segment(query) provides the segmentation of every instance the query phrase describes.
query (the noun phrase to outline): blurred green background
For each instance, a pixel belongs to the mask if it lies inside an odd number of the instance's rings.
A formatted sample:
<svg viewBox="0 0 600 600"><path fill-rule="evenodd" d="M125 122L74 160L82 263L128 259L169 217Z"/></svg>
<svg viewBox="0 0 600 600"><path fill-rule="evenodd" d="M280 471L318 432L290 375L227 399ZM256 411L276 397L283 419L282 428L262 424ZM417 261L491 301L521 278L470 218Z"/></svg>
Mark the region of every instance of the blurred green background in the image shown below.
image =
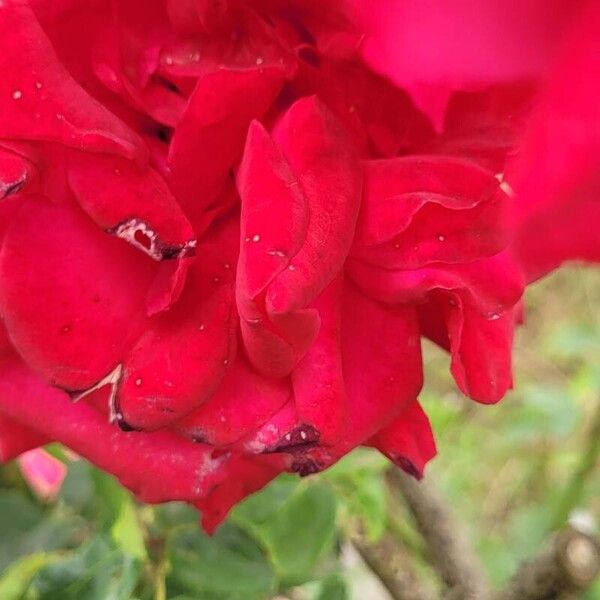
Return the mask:
<svg viewBox="0 0 600 600"><path fill-rule="evenodd" d="M391 499L382 474L391 466L375 452L359 450L325 473L302 480L285 476L238 507L212 539L200 531L197 512L179 503L155 507L139 505L111 479L82 461L68 461L69 472L59 497L50 503L38 501L25 484L15 463L0 467L0 599L89 600L259 600L280 597L298 600L385 599L386 593L349 540L348 533L360 527L368 541L375 542L387 531L409 550L422 577L434 579L422 556L422 543L403 504ZM516 390L497 406L480 406L460 396L448 373L448 357L430 344L425 345L426 386L421 398L438 437L439 457L428 467L427 476L442 491L454 513L464 522L494 585L506 581L523 559L539 552L548 536L571 518L593 527L600 517L600 271L572 266L533 286L526 297L527 321L517 335L515 357ZM600 582L585 596L586 600L600 599ZM64 460L62 448L53 445L50 452Z"/></svg>

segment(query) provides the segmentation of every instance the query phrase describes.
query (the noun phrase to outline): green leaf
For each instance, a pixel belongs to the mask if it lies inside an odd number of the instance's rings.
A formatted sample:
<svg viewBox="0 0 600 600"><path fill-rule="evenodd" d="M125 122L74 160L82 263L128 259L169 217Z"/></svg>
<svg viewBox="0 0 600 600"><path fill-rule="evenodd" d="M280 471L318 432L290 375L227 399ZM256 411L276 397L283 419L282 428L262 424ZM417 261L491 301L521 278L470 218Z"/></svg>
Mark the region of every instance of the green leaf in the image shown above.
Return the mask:
<svg viewBox="0 0 600 600"><path fill-rule="evenodd" d="M50 551L69 547L76 543L76 538L85 526L83 520L76 516L63 515L59 513L46 511L31 501L26 495L15 490L4 491L0 497L0 567L0 572L18 558L35 552Z"/></svg>
<svg viewBox="0 0 600 600"><path fill-rule="evenodd" d="M302 487L269 519L255 529L263 545L268 549L269 555L280 577L287 582L299 583L310 578L312 569L323 554L330 549L335 535L336 513L336 500L330 487L319 484Z"/></svg>
<svg viewBox="0 0 600 600"><path fill-rule="evenodd" d="M37 573L30 587L30 596L42 600L131 600L135 588L139 577L139 565L132 557L121 553L107 536L101 535L92 539L77 550L70 553L62 560L50 564Z"/></svg>
<svg viewBox="0 0 600 600"><path fill-rule="evenodd" d="M23 557L12 563L0 578L0 597L3 600L19 600L23 595L29 586L32 579L39 570L49 564L60 559L60 553L37 553Z"/></svg>
<svg viewBox="0 0 600 600"><path fill-rule="evenodd" d="M111 529L112 536L117 546L121 548L125 554L129 554L133 557L142 561L147 560L147 556L142 529L138 520L133 499L129 496L125 496L122 502L120 512L114 524Z"/></svg>
<svg viewBox="0 0 600 600"><path fill-rule="evenodd" d="M167 579L169 597L176 594L190 595L194 598L216 600L258 600L267 596L275 589L275 576L265 557L258 548L241 529L225 523L211 539L196 526L183 528L173 533L168 542L167 553L172 567Z"/></svg>
<svg viewBox="0 0 600 600"><path fill-rule="evenodd" d="M369 539L374 542L383 535L387 522L387 492L383 476L379 470L372 470L362 469L331 477L338 496L346 512L353 517L358 518L362 523Z"/></svg>
<svg viewBox="0 0 600 600"><path fill-rule="evenodd" d="M78 460L68 463L67 475L60 490L59 498L67 505L71 507L79 513L83 513L88 514L93 510L94 488L92 481L92 466L84 460Z"/></svg>
<svg viewBox="0 0 600 600"><path fill-rule="evenodd" d="M114 477L97 469L93 469L92 474L92 479L94 486L97 512L101 521L105 527L110 528L120 515L122 505L126 500L128 493L118 482Z"/></svg>
<svg viewBox="0 0 600 600"><path fill-rule="evenodd" d="M286 475L282 475L266 487L259 492L251 496L233 510L229 519L247 530L254 531L257 526L267 522L276 514L280 507L287 502L298 488L299 482L297 477Z"/></svg>
<svg viewBox="0 0 600 600"><path fill-rule="evenodd" d="M323 580L320 587L319 593L316 600L348 600L349 598L348 588L344 580L338 575L332 575Z"/></svg>

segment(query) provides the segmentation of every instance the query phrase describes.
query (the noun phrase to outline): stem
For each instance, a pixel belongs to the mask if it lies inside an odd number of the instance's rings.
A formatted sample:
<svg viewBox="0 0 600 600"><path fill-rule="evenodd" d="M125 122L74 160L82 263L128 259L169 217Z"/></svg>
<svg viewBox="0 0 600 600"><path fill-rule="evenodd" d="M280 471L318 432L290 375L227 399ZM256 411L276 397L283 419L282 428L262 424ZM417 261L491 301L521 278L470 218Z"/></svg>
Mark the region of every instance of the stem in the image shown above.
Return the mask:
<svg viewBox="0 0 600 600"><path fill-rule="evenodd" d="M464 599L477 598L487 598L489 591L489 585L482 565L471 544L470 537L451 512L447 503L429 481L418 482L399 470L390 470L388 474L388 481L391 488L401 492L414 518L419 531L425 541L431 562L449 590L453 597Z"/></svg>
<svg viewBox="0 0 600 600"><path fill-rule="evenodd" d="M597 539L571 528L567 528L556 535L548 548L538 556L523 563L506 587L494 597L494 600L537 600L561 597L561 594L582 592L589 588L600 571L600 544Z"/></svg>
<svg viewBox="0 0 600 600"><path fill-rule="evenodd" d="M366 564L386 589L394 600L433 600L435 596L433 591L417 574L412 563L413 559L412 555L402 548L390 534L386 534L376 542L369 542L363 536L353 533L350 537L352 543Z"/></svg>
<svg viewBox="0 0 600 600"><path fill-rule="evenodd" d="M598 463L600 458L600 401L599 401L593 418L591 427L587 441L587 445L576 468L564 488L564 493L558 504L553 522L556 529L564 526L574 508L576 508L581 497L588 478Z"/></svg>

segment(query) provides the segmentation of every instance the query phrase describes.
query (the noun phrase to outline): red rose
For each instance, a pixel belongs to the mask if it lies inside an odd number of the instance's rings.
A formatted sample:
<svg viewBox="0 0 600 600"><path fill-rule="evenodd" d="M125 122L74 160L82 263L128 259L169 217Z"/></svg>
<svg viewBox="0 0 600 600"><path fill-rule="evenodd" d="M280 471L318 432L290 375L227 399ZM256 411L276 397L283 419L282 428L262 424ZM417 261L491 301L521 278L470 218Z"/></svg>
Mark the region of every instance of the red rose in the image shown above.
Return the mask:
<svg viewBox="0 0 600 600"><path fill-rule="evenodd" d="M588 223L600 217L599 49L600 13L597 3L526 1L511 15L495 0L473 6L449 0L434 8L398 1L359 2L154 0L150 2L83 0L0 0L0 447L2 461L55 439L114 475L144 501L186 500L202 510L204 527L214 529L233 505L285 470L305 475L325 469L359 444L373 446L417 478L436 451L430 426L416 399L422 385L421 334L450 350L452 372L461 391L480 402L497 402L511 386L511 345L524 285L570 258L600 260L600 243Z"/></svg>

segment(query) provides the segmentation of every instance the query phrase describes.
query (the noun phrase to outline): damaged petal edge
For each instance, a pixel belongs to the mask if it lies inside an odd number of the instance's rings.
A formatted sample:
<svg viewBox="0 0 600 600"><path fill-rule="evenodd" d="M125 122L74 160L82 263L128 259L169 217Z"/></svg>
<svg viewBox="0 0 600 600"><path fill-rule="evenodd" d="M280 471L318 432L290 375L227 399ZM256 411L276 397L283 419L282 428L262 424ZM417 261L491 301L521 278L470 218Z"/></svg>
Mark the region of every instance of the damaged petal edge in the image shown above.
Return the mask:
<svg viewBox="0 0 600 600"><path fill-rule="evenodd" d="M114 235L122 239L148 255L154 260L158 261L187 258L195 255L197 240L193 239L182 244L172 245L167 244L161 240L155 230L143 220L136 218L132 218L106 230L107 233Z"/></svg>

